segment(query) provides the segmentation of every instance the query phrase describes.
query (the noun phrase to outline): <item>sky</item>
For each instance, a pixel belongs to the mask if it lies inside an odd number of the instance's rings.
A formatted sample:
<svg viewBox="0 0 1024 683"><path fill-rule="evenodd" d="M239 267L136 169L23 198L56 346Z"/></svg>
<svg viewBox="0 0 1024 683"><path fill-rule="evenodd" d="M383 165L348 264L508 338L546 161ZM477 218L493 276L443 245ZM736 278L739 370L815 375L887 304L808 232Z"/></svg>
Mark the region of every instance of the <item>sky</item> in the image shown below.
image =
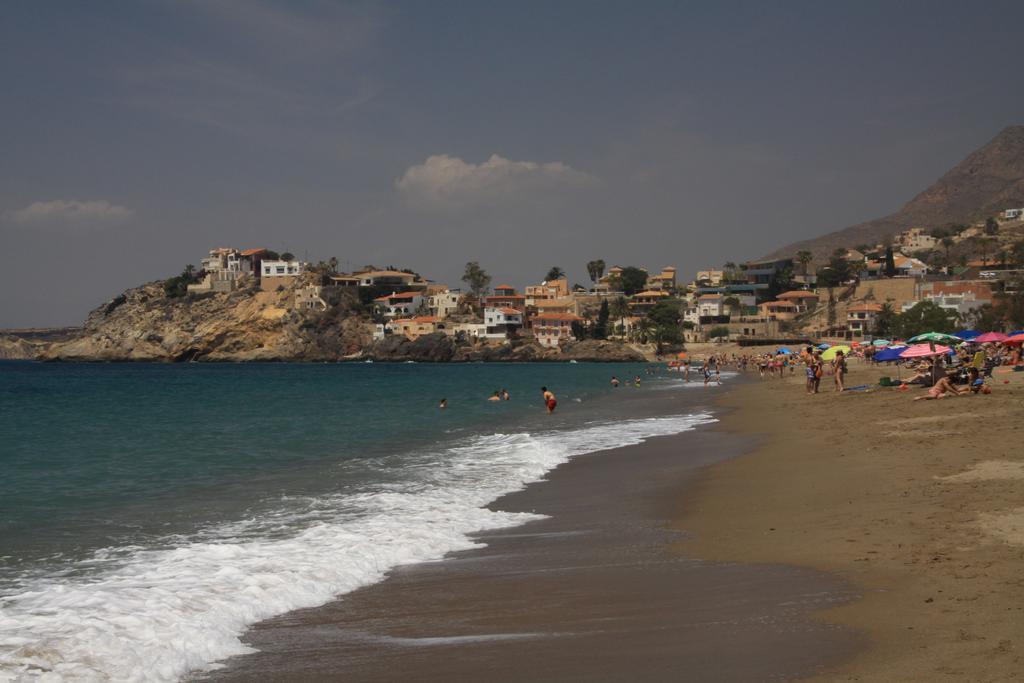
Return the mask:
<svg viewBox="0 0 1024 683"><path fill-rule="evenodd" d="M266 247L312 261L338 258L342 270L373 264L412 268L426 277L457 288L466 261L477 260L500 284L535 284L554 265L585 284L587 260L654 269L673 264L686 279L696 270L761 256L782 245L890 213L1007 125L1024 123L1024 91L1020 86L1024 2L899 2L337 2L246 0L143 0L92 2L5 2L0 19L0 233L7 255L0 270L0 328L79 324L90 310L134 285L175 275L215 246Z"/></svg>

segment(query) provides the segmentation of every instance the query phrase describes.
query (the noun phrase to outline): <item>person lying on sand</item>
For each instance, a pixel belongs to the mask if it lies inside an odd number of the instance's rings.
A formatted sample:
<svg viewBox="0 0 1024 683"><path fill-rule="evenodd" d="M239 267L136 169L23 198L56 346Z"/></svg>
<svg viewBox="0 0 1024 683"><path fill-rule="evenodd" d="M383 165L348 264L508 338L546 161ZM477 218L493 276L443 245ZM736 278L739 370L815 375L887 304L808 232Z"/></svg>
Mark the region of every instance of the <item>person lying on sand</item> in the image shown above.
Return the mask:
<svg viewBox="0 0 1024 683"><path fill-rule="evenodd" d="M937 400L945 398L949 396L958 396L962 393L969 393L971 389L958 390L952 383L949 377L943 376L928 390L927 395L915 397L914 401L923 400Z"/></svg>

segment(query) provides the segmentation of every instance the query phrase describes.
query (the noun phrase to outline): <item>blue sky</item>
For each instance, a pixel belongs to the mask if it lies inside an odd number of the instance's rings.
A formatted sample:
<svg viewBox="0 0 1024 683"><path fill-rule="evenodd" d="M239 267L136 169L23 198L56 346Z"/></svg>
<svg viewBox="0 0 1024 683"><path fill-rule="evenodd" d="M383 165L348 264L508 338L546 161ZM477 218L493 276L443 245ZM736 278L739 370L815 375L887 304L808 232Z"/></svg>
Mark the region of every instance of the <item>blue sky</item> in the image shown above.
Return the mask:
<svg viewBox="0 0 1024 683"><path fill-rule="evenodd" d="M144 0L137 2L8 2L0 22L0 142L0 234L14 257L0 272L0 327L71 324L127 287L173 274L214 246L266 246L315 260L336 255L343 265L401 265L456 287L465 261L478 260L498 280L527 285L556 264L584 282L586 261L679 267L683 272L759 256L781 244L889 213L1007 125L1024 122L1024 93L1019 89L1024 5L1017 3L370 2L366 3Z"/></svg>

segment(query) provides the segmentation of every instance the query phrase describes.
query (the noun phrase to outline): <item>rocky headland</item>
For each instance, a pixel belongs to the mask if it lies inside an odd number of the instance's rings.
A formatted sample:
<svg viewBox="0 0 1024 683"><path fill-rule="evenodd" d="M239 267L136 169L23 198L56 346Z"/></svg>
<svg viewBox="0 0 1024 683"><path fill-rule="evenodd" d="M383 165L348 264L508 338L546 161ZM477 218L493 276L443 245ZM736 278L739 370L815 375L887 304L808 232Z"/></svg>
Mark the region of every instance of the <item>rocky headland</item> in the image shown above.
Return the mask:
<svg viewBox="0 0 1024 683"><path fill-rule="evenodd" d="M399 334L374 341L370 317L361 311L354 297L322 311L301 311L294 308L295 287L305 284L301 279L294 286L266 292L253 285L228 293L202 293L170 298L159 280L130 289L93 310L80 329L58 340L26 339L16 334L0 334L0 358L74 362L332 362L340 361L421 362L643 361L645 355L624 343L592 340L576 342L559 349L547 349L527 339L504 343L468 342L438 332L410 340Z"/></svg>

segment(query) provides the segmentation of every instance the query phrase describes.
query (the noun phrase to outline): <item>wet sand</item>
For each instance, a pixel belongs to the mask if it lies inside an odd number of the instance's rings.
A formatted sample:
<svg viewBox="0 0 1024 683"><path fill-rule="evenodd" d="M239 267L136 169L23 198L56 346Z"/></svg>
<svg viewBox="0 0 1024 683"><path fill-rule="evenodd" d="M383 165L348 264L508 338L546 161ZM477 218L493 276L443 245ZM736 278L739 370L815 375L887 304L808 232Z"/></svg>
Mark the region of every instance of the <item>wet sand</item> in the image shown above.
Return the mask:
<svg viewBox="0 0 1024 683"><path fill-rule="evenodd" d="M821 395L805 396L802 377L756 383L723 397L730 410L721 425L732 432L760 434L761 446L749 454L705 470L696 493L684 497L686 508L676 524L694 535L676 546L681 553L729 561L783 563L824 571L855 586L864 598L824 611L817 618L863 632L867 647L854 657L827 665L816 681L1024 681L1024 459L1021 422L1024 373L996 372L993 395L913 402L923 390L832 393L831 378L823 378ZM847 386L867 384L891 372L854 362Z"/></svg>
<svg viewBox="0 0 1024 683"><path fill-rule="evenodd" d="M265 680L438 681L446 680L533 681L781 681L814 674L848 657L860 644L854 631L811 617L811 613L855 597L846 584L818 571L775 564L742 564L702 560L692 553L673 550L685 534L668 528L670 520L681 517L694 482L703 469L751 448L749 438L708 426L679 436L655 438L641 445L580 457L550 473L546 480L494 502L495 509L540 512L550 517L517 528L477 535L486 547L451 555L443 561L397 568L385 581L349 594L323 607L295 612L255 626L244 639L260 652L228 660L225 668L199 678L218 681Z"/></svg>

